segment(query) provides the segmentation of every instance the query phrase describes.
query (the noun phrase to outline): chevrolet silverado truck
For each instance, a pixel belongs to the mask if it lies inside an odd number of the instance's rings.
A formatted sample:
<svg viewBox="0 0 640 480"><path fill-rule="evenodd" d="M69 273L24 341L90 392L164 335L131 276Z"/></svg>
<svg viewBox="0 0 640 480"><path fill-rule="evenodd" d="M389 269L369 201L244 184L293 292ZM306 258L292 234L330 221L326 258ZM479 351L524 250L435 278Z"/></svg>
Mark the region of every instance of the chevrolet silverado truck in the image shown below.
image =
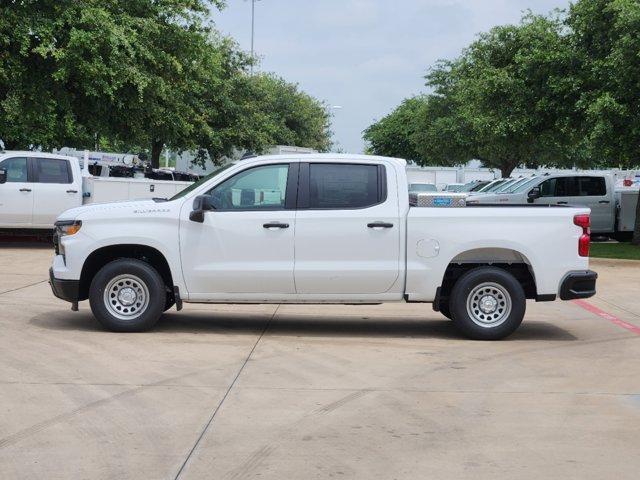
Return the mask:
<svg viewBox="0 0 640 480"><path fill-rule="evenodd" d="M218 170L169 199L89 205L68 210L58 217L54 239L56 254L49 274L53 293L77 309L79 301L88 299L94 316L109 330L125 332L150 329L165 311L175 305L179 311L184 303L282 303L375 304L387 302L425 302L448 318L467 337L487 340L504 338L516 330L524 318L527 299L538 301L567 300L594 296L597 274L588 269L589 239L589 209L564 206L470 206L445 195L430 199L430 207L410 206L405 160L368 156L323 154L300 156L264 156L238 162Z"/></svg>

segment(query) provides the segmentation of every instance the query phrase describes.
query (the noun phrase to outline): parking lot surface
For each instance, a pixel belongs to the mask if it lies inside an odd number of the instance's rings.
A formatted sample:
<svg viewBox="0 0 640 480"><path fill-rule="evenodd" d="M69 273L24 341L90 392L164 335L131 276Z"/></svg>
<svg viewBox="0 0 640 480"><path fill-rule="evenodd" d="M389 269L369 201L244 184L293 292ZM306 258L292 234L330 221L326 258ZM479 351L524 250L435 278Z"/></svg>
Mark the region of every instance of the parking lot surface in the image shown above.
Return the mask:
<svg viewBox="0 0 640 480"><path fill-rule="evenodd" d="M640 462L640 262L592 261L592 268L600 273L599 294L586 302L529 303L523 326L505 342L476 342L460 338L447 320L423 304L367 306L186 305L182 312L169 311L151 333L117 334L102 331L84 301L77 313L52 296L46 280L52 253L51 248L0 246L0 478L95 479L246 479L318 479L322 478L395 479L529 479L552 478L599 479L638 479Z"/></svg>

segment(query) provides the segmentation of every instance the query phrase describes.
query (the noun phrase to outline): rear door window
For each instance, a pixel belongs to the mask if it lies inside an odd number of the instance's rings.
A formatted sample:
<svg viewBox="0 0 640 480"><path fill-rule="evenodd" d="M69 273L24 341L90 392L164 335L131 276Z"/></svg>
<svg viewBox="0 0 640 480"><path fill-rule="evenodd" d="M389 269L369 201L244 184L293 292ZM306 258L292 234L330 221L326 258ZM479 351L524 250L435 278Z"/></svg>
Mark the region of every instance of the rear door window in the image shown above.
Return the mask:
<svg viewBox="0 0 640 480"><path fill-rule="evenodd" d="M606 196L606 185L604 177L578 177L579 191L579 196Z"/></svg>
<svg viewBox="0 0 640 480"><path fill-rule="evenodd" d="M327 163L310 163L309 168L309 209L353 209L369 207L383 202L387 192L382 185L387 181L383 177L384 167L378 165Z"/></svg>
<svg viewBox="0 0 640 480"><path fill-rule="evenodd" d="M36 164L36 179L38 183L68 184L72 183L72 176L70 166L67 160L60 159L38 158Z"/></svg>

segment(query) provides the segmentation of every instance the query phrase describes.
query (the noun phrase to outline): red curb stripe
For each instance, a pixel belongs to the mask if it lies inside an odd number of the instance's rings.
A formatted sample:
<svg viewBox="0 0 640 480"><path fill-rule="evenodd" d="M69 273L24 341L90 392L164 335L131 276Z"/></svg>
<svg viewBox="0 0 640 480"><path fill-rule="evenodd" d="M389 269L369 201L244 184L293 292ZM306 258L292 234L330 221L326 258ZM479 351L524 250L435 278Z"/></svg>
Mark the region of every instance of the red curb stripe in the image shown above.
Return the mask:
<svg viewBox="0 0 640 480"><path fill-rule="evenodd" d="M640 327L634 325L622 320L619 318L611 314L606 312L584 300L577 299L579 300L573 300L573 303L588 311L597 315L609 321L614 324L626 329L636 334L640 335Z"/></svg>

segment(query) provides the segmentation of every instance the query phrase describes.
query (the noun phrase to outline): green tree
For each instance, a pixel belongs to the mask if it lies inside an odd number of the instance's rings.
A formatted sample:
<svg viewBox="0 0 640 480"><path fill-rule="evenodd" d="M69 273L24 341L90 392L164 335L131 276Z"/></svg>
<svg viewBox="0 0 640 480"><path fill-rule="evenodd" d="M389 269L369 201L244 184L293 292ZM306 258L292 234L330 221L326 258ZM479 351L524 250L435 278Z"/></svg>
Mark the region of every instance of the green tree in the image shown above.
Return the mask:
<svg viewBox="0 0 640 480"><path fill-rule="evenodd" d="M450 144L444 148L481 160L485 166L500 168L503 176L509 176L518 165L564 164L575 162L576 156L573 133L567 121L573 106L570 100L574 94L574 87L571 81L567 81L567 73L575 68L574 56L562 31L562 25L558 17L549 18L527 14L520 24L496 27L482 35L465 50L460 58L452 62L441 62L427 75L427 85L434 89L434 95L440 98L437 111L442 113L443 117L424 118L423 122L444 125L451 134ZM434 142L430 148L443 148Z"/></svg>
<svg viewBox="0 0 640 480"><path fill-rule="evenodd" d="M310 148L323 152L328 151L331 147L330 113L327 105L302 91L297 84L287 82L283 79L273 74L261 74L249 78L250 88L255 100L255 105L250 106L253 110L253 121L258 120L257 128L261 128L268 137L270 145L289 145Z"/></svg>
<svg viewBox="0 0 640 480"><path fill-rule="evenodd" d="M573 49L580 62L579 74L574 77L580 92L576 110L580 116L579 129L583 139L583 147L591 158L598 159L606 165L624 168L640 168L640 34L640 4L635 0L579 0L571 7L567 21ZM640 199L638 205L633 243L640 246Z"/></svg>
<svg viewBox="0 0 640 480"><path fill-rule="evenodd" d="M363 137L368 145L367 149L371 154L408 159L422 165L428 163L431 158L422 156L418 151L414 140L417 124L416 120L420 111L425 103L429 101L428 97L419 96L406 99L391 113L369 127L363 133Z"/></svg>
<svg viewBox="0 0 640 480"><path fill-rule="evenodd" d="M224 2L218 0L175 0L158 2L150 0L115 0L107 2L96 0L41 0L4 3L0 8L0 136L8 148L40 147L48 149L67 144L87 148L102 137L115 140L121 137L127 142L139 143L144 139L136 133L144 131L147 136L156 137L170 131L173 137L181 135L182 127L188 126L180 116L189 109L180 108L185 99L184 84L185 63L194 57L209 29L203 21L211 6L221 8ZM153 113L146 117L139 115L141 104Z"/></svg>
<svg viewBox="0 0 640 480"><path fill-rule="evenodd" d="M567 73L575 70L577 64L559 17L546 17L526 14L520 24L496 27L480 36L454 61L439 61L427 74L427 85L432 93L419 99L419 108L402 104L393 114L367 129L365 139L369 139L374 152L387 152L389 145L402 146L402 153L408 152L421 164L459 165L478 158L487 167L499 168L504 176L509 176L518 165L563 165L576 163L579 159L572 114L573 102L576 97L575 85Z"/></svg>

